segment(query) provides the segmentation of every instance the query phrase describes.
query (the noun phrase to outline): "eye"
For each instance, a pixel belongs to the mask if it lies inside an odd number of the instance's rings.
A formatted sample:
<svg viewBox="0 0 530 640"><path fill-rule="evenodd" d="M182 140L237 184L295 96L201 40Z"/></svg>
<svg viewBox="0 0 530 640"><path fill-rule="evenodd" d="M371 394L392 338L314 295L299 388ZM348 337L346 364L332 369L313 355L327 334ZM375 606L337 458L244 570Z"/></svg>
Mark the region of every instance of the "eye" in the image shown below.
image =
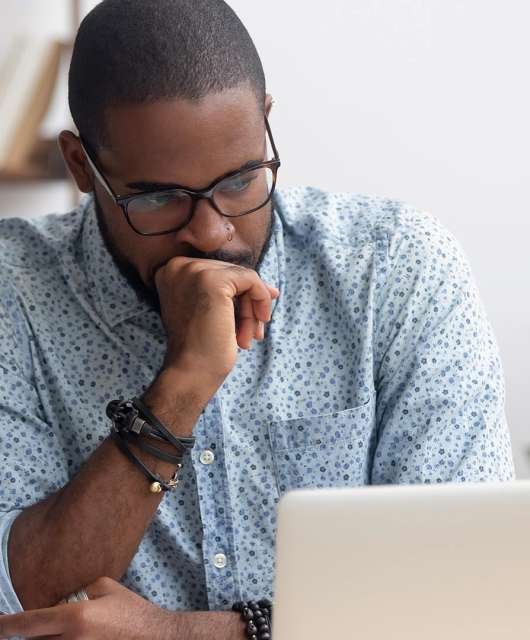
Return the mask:
<svg viewBox="0 0 530 640"><path fill-rule="evenodd" d="M255 179L255 175L249 173L236 176L225 180L218 185L217 190L224 193L235 193L245 191Z"/></svg>
<svg viewBox="0 0 530 640"><path fill-rule="evenodd" d="M169 203L173 201L178 200L181 196L177 193L166 194L162 194L150 196L147 196L148 201L155 205L159 207L164 206Z"/></svg>
<svg viewBox="0 0 530 640"><path fill-rule="evenodd" d="M144 213L155 212L167 206L173 208L185 203L189 203L189 196L183 192L174 191L172 192L147 194L131 201L129 208L129 212Z"/></svg>

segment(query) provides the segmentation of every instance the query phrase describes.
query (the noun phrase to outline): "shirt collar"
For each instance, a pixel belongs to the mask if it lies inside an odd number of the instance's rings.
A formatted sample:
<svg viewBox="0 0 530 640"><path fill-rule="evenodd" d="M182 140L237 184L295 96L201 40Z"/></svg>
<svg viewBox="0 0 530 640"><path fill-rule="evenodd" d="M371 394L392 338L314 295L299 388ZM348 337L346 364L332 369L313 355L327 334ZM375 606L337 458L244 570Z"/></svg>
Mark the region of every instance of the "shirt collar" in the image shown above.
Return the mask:
<svg viewBox="0 0 530 640"><path fill-rule="evenodd" d="M88 281L89 293L97 310L109 327L113 327L126 320L153 309L146 300L139 297L136 291L120 271L106 245L99 226L93 194L89 194L82 199L79 206L82 210L83 218L81 241L85 274ZM282 224L279 216L273 209L272 224L270 241L259 266L260 277L269 284L281 289L282 283L280 264L283 248ZM276 299L272 303L273 313L277 303Z"/></svg>

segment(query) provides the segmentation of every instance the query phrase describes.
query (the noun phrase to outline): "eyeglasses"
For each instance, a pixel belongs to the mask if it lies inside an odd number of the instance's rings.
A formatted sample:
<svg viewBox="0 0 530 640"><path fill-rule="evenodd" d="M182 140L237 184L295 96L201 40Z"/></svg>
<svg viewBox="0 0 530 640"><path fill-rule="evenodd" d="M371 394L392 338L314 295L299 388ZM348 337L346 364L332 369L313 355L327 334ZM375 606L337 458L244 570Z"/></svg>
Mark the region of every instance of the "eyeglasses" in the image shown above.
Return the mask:
<svg viewBox="0 0 530 640"><path fill-rule="evenodd" d="M226 217L240 217L260 210L271 200L276 186L277 172L281 163L266 115L265 124L274 156L272 160L252 164L244 169L228 173L217 179L204 189L196 190L180 185L173 185L167 188L125 196L121 196L115 193L99 167L95 155L81 135L79 137L81 145L93 172L111 198L122 210L130 227L137 233L144 236L163 235L179 231L190 222L195 212L197 204L201 199L206 199L219 214Z"/></svg>

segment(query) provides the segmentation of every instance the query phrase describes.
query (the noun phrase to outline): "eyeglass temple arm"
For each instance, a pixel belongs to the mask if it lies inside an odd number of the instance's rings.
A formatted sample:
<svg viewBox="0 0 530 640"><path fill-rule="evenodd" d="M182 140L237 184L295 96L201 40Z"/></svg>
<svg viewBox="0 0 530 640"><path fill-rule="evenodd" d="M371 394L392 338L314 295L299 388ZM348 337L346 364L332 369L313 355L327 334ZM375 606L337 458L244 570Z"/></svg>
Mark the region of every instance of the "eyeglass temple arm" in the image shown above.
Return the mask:
<svg viewBox="0 0 530 640"><path fill-rule="evenodd" d="M89 164L89 165L99 181L107 192L110 197L116 202L119 197L112 189L107 181L100 171L88 152L81 138L79 138L81 146Z"/></svg>
<svg viewBox="0 0 530 640"><path fill-rule="evenodd" d="M279 156L269 123L268 119L266 115L264 116L266 128L271 144L272 149L274 154L275 160L279 160Z"/></svg>

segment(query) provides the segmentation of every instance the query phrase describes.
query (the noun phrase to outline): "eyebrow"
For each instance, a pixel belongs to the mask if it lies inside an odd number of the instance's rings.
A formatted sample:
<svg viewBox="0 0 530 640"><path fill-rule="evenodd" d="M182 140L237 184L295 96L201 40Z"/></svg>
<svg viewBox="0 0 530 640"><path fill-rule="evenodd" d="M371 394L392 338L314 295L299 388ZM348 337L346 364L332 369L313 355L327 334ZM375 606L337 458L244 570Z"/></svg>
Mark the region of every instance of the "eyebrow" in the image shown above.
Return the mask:
<svg viewBox="0 0 530 640"><path fill-rule="evenodd" d="M152 191L161 190L174 187L184 187L176 183L157 182L147 181L134 181L136 182L127 183L125 187L141 191ZM224 175L227 176L233 173L245 171L263 163L265 160L250 160L239 168Z"/></svg>

